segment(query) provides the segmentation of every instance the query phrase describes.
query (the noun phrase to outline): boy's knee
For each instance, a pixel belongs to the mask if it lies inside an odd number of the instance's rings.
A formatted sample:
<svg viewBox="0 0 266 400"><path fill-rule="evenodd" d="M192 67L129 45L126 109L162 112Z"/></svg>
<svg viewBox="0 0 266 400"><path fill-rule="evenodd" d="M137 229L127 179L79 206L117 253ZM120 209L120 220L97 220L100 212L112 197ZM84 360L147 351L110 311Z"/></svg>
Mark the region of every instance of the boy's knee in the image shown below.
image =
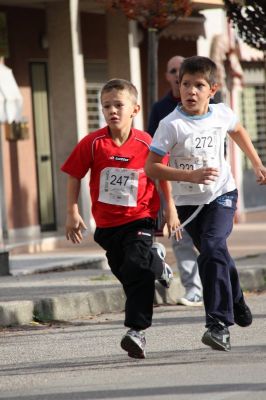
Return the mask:
<svg viewBox="0 0 266 400"><path fill-rule="evenodd" d="M226 248L226 243L224 240L224 239L216 237L218 238L216 238L206 240L202 240L201 247L201 255L205 255L210 257L215 254L220 253L224 253L224 252Z"/></svg>

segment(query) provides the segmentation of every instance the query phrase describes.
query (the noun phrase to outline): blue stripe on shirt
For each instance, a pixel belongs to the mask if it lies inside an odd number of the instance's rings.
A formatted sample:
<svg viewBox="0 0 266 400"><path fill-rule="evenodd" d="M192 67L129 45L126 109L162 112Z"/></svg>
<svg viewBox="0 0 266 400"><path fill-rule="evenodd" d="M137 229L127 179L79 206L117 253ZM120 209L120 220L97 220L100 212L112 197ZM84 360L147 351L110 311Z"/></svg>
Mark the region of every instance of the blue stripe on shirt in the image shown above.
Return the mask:
<svg viewBox="0 0 266 400"><path fill-rule="evenodd" d="M153 146L151 146L150 148L150 152L151 151L161 156L164 156L166 153L167 155L167 153Z"/></svg>

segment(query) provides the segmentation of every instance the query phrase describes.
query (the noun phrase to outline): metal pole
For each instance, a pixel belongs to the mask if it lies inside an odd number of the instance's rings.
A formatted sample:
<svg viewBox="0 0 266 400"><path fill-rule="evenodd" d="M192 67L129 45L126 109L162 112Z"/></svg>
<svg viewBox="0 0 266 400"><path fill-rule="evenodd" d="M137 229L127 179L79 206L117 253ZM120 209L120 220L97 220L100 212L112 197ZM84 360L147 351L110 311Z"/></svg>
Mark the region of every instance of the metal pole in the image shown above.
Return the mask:
<svg viewBox="0 0 266 400"><path fill-rule="evenodd" d="M158 98L158 83L157 79L158 63L158 36L157 29L149 28L148 31L148 98L147 111L147 115L149 115L153 104Z"/></svg>
<svg viewBox="0 0 266 400"><path fill-rule="evenodd" d="M6 210L5 204L4 185L3 163L2 150L2 125L0 122L0 276L5 276L10 275L9 266L9 252L5 248L4 243L4 239L7 235L7 231Z"/></svg>
<svg viewBox="0 0 266 400"><path fill-rule="evenodd" d="M264 117L266 120L266 49L263 50L264 60L264 102L265 100L264 107Z"/></svg>
<svg viewBox="0 0 266 400"><path fill-rule="evenodd" d="M0 123L0 246L3 247L4 245L3 240L5 236L6 238L7 232L6 209L5 203L4 186L3 162L2 141L2 126Z"/></svg>

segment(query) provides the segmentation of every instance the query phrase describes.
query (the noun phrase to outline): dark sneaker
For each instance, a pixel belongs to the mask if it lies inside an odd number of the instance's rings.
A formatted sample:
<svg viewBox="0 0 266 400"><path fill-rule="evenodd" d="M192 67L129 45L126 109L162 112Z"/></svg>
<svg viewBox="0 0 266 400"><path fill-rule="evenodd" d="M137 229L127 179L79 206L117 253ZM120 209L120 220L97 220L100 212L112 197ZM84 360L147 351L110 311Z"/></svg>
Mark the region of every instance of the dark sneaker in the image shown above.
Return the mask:
<svg viewBox="0 0 266 400"><path fill-rule="evenodd" d="M252 324L252 315L251 311L245 302L244 297L242 297L238 303L235 303L233 308L234 312L234 320L236 324L242 327L246 327Z"/></svg>
<svg viewBox="0 0 266 400"><path fill-rule="evenodd" d="M230 339L230 334L227 326L222 322L217 319L214 318L213 321L212 325L208 327L208 329L204 334L202 338L202 342L206 345L211 347L212 349L224 351L229 351L231 350Z"/></svg>
<svg viewBox="0 0 266 400"><path fill-rule="evenodd" d="M152 246L152 249L154 249L158 252L157 253L162 260L163 262L163 271L161 277L157 279L160 284L166 288L169 288L173 279L173 273L171 268L164 260L166 255L166 251L164 246L160 243L158 242L154 242Z"/></svg>
<svg viewBox="0 0 266 400"><path fill-rule="evenodd" d="M123 337L121 341L121 345L122 349L128 352L128 356L134 358L142 359L146 358L145 348L146 342L145 335L144 331L139 331L132 329L130 329Z"/></svg>
<svg viewBox="0 0 266 400"><path fill-rule="evenodd" d="M191 306L196 307L201 306L203 305L203 301L202 297L198 296L199 295L195 295L191 297L187 297L185 296L178 299L177 302L178 305Z"/></svg>

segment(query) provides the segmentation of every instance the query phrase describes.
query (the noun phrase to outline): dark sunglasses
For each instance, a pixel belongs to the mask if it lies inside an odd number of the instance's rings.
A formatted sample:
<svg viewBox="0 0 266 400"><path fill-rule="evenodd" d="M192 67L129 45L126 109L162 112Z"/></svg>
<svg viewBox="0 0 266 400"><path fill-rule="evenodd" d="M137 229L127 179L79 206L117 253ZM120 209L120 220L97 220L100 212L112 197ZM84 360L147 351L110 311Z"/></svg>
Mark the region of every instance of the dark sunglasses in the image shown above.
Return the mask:
<svg viewBox="0 0 266 400"><path fill-rule="evenodd" d="M175 68L173 68L169 71L167 72L171 74L175 74L179 71Z"/></svg>

